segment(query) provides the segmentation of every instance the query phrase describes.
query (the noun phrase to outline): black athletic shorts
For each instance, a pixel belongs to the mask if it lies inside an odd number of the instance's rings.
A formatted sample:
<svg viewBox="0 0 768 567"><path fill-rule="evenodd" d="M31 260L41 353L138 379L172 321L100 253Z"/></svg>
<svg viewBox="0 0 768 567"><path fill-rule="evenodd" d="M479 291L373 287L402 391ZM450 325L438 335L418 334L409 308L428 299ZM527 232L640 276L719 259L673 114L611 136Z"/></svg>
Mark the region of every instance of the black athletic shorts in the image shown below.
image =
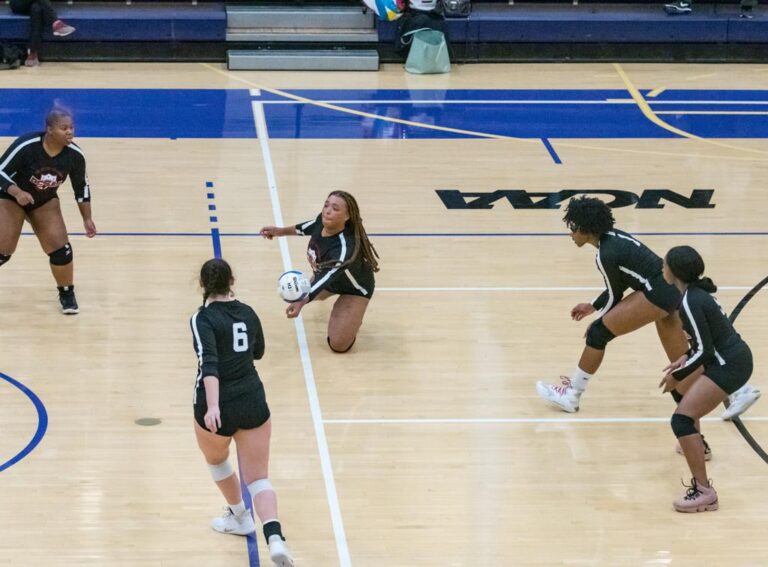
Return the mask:
<svg viewBox="0 0 768 567"><path fill-rule="evenodd" d="M35 203L22 207L19 205L26 213L28 213L40 207L50 201L54 199L58 199L56 192L51 196L44 197L39 195L33 194L33 196L35 199ZM18 205L18 203L14 197L9 194L4 192L0 192L0 198L12 201Z"/></svg>
<svg viewBox="0 0 768 567"><path fill-rule="evenodd" d="M749 347L746 343L742 343L729 351L725 357L726 362L723 366L716 360L706 365L703 373L729 395L743 386L748 381L752 374L753 370L753 359L751 351Z"/></svg>
<svg viewBox="0 0 768 567"><path fill-rule="evenodd" d="M375 283L372 271L360 273L356 277L348 270L341 274L330 284L322 288L332 294L345 295L353 295L363 297L370 299L374 295Z"/></svg>
<svg viewBox="0 0 768 567"><path fill-rule="evenodd" d="M221 427L216 433L221 436L232 437L237 430L258 428L270 418L270 411L266 401L265 391L262 385L257 388L250 389L245 393L233 399L220 403ZM202 427L207 430L204 420L204 416L207 411L207 403L203 400L194 405L194 414L196 422Z"/></svg>
<svg viewBox="0 0 768 567"><path fill-rule="evenodd" d="M682 300L682 295L678 289L664 280L663 275L660 273L649 278L648 282L651 289L649 290L646 286L642 290L644 295L654 305L670 313L677 310Z"/></svg>

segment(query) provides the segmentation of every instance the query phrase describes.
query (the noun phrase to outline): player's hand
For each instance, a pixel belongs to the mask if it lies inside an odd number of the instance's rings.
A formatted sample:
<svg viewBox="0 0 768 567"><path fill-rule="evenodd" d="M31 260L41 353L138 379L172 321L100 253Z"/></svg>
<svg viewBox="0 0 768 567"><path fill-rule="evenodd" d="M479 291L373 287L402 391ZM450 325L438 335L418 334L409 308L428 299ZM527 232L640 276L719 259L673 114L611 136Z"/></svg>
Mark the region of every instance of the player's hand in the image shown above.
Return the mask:
<svg viewBox="0 0 768 567"><path fill-rule="evenodd" d="M208 406L207 412L204 417L204 422L208 430L215 434L221 426L221 421L220 410L218 406Z"/></svg>
<svg viewBox="0 0 768 567"><path fill-rule="evenodd" d="M276 236L280 236L280 231L279 227L271 226L267 226L260 229L260 233L264 239L272 240Z"/></svg>
<svg viewBox="0 0 768 567"><path fill-rule="evenodd" d="M595 307L589 303L580 303L574 307L571 311L571 316L573 320L578 321L591 314L596 311Z"/></svg>
<svg viewBox="0 0 768 567"><path fill-rule="evenodd" d="M667 365L662 371L668 374L676 370L685 365L688 359L688 355L684 353L681 357Z"/></svg>
<svg viewBox="0 0 768 567"><path fill-rule="evenodd" d="M88 238L93 238L97 234L97 230L94 223L91 219L87 219L83 221L85 233Z"/></svg>
<svg viewBox="0 0 768 567"><path fill-rule="evenodd" d="M15 195L13 195L18 204L23 207L27 205L31 205L35 202L33 197L30 193L20 189L18 189Z"/></svg>
<svg viewBox="0 0 768 567"><path fill-rule="evenodd" d="M308 302L305 300L290 303L286 310L286 314L289 319L298 317L303 307Z"/></svg>
<svg viewBox="0 0 768 567"><path fill-rule="evenodd" d="M671 372L663 377L659 385L663 393L667 393L675 390L679 386L680 382L674 378Z"/></svg>

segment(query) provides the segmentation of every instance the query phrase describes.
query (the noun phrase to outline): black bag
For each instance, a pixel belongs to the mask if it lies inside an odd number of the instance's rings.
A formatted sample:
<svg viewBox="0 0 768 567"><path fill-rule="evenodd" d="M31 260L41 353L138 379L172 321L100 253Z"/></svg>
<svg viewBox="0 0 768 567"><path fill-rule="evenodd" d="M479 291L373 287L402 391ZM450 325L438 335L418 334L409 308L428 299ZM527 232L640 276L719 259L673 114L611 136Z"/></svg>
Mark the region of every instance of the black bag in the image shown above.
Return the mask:
<svg viewBox="0 0 768 567"><path fill-rule="evenodd" d="M14 45L2 43L0 43L0 69L14 69L20 67L24 59L25 55L24 50Z"/></svg>
<svg viewBox="0 0 768 567"><path fill-rule="evenodd" d="M471 0L443 0L443 12L446 17L459 18L465 18L469 16L471 11Z"/></svg>

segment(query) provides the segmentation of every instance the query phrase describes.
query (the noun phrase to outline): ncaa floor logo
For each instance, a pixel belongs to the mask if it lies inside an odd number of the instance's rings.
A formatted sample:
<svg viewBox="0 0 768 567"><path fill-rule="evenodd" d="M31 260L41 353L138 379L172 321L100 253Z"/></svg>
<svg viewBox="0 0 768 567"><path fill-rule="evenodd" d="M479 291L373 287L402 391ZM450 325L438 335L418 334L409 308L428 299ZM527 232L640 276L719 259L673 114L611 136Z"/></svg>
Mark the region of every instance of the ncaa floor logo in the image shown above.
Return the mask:
<svg viewBox="0 0 768 567"><path fill-rule="evenodd" d="M506 200L515 209L559 209L562 202L570 200L574 196L584 194L596 195L611 198L605 202L612 208L628 207L633 206L639 209L662 209L668 203L689 209L710 209L716 206L710 202L715 191L711 189L694 189L689 196L666 189L644 189L639 195L630 191L606 189L566 190L554 192L531 192L524 190L497 190L489 192L464 192L453 189L437 189L436 193L447 209L492 209L497 201Z"/></svg>

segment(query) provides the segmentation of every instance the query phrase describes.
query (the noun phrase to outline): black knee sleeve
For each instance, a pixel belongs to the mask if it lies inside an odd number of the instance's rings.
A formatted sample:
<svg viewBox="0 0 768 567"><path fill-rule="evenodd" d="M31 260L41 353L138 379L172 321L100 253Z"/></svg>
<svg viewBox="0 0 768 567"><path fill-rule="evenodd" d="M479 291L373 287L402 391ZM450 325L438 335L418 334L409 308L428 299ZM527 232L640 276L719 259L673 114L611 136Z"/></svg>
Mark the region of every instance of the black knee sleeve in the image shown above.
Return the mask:
<svg viewBox="0 0 768 567"><path fill-rule="evenodd" d="M8 255L0 254L0 266L1 266L9 261L11 257L11 255Z"/></svg>
<svg viewBox="0 0 768 567"><path fill-rule="evenodd" d="M327 336L327 342L331 350L336 353L345 353L349 351L355 343L356 341L356 336L355 338L349 346L344 350L338 350L333 347L331 343L330 338L331 337Z"/></svg>
<svg viewBox="0 0 768 567"><path fill-rule="evenodd" d="M52 265L61 266L67 265L73 261L73 254L71 246L69 242L62 247L49 254L50 262Z"/></svg>
<svg viewBox="0 0 768 567"><path fill-rule="evenodd" d="M591 347L598 350L604 350L608 342L609 342L616 337L604 324L601 318L591 324L586 333L586 344Z"/></svg>
<svg viewBox="0 0 768 567"><path fill-rule="evenodd" d="M684 396L677 391L673 389L670 393L676 403L678 404L682 401L683 397Z"/></svg>
<svg viewBox="0 0 768 567"><path fill-rule="evenodd" d="M698 433L696 429L694 419L684 414L674 413L671 419L671 427L676 437L679 438Z"/></svg>

